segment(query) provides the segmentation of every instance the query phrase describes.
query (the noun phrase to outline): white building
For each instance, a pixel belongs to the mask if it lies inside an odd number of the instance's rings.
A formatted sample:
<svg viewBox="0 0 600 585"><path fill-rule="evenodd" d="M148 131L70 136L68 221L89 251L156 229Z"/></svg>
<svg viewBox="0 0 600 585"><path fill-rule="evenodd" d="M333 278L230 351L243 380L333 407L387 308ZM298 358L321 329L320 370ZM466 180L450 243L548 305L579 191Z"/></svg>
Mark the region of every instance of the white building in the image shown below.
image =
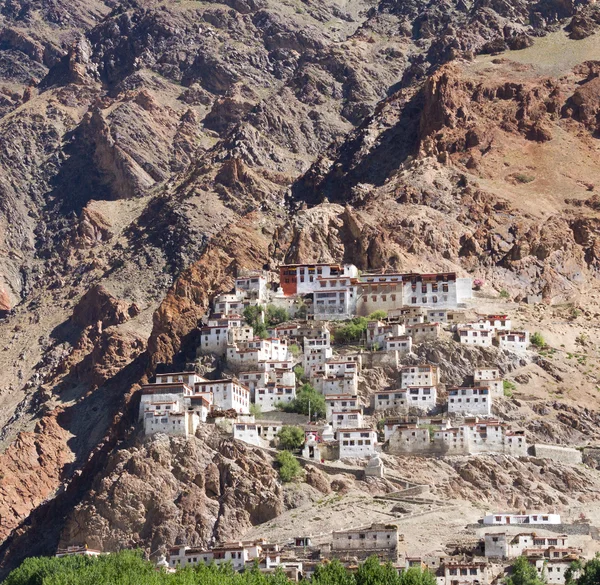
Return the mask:
<svg viewBox="0 0 600 585"><path fill-rule="evenodd" d="M283 426L281 422L269 421L256 421L254 422L236 422L233 426L233 438L258 447L266 447L277 438L277 435Z"/></svg>
<svg viewBox="0 0 600 585"><path fill-rule="evenodd" d="M437 366L429 365L419 365L417 366L406 366L401 368L401 387L406 388L409 386L434 386L438 384L438 370Z"/></svg>
<svg viewBox="0 0 600 585"><path fill-rule="evenodd" d="M397 351L403 354L407 354L412 352L412 337L406 336L390 337L385 338L383 348L384 351Z"/></svg>
<svg viewBox="0 0 600 585"><path fill-rule="evenodd" d="M333 412L331 418L332 428L336 431L347 428L352 429L361 428L363 424L362 410L358 409L353 411Z"/></svg>
<svg viewBox="0 0 600 585"><path fill-rule="evenodd" d="M325 397L326 407L326 417L329 422L331 419L333 412L339 413L360 410L360 401L357 396L348 394L344 394L340 395L330 395Z"/></svg>
<svg viewBox="0 0 600 585"><path fill-rule="evenodd" d="M266 276L264 274L255 274L248 276L243 276L236 278L235 285L236 293L240 293L244 295L245 298L254 299L260 302L263 302L267 300L267 281Z"/></svg>
<svg viewBox="0 0 600 585"><path fill-rule="evenodd" d="M519 352L526 351L529 345L529 333L526 331L516 332L518 331L502 331L497 334L499 348Z"/></svg>
<svg viewBox="0 0 600 585"><path fill-rule="evenodd" d="M195 383L204 380L201 376L194 372L178 372L174 373L156 374L155 379L155 384L163 384L184 383L193 388Z"/></svg>
<svg viewBox="0 0 600 585"><path fill-rule="evenodd" d="M326 396L347 394L356 396L358 392L358 376L356 372L349 372L345 374L327 376L323 375L311 376L311 383L317 391Z"/></svg>
<svg viewBox="0 0 600 585"><path fill-rule="evenodd" d="M405 410L408 408L407 403L407 393L406 389L395 389L397 390L379 391L374 396L374 406L375 410L384 410L388 409Z"/></svg>
<svg viewBox="0 0 600 585"><path fill-rule="evenodd" d="M490 327L498 331L510 331L512 328L512 324L511 319L506 315L503 314L499 315L489 315L485 316L482 320L488 323Z"/></svg>
<svg viewBox="0 0 600 585"><path fill-rule="evenodd" d="M222 410L228 410L232 409L241 414L248 414L250 403L250 391L245 387L233 380L229 379L222 379L218 380L207 380L195 383L195 393L211 393L213 396L213 403L215 408Z"/></svg>
<svg viewBox="0 0 600 585"><path fill-rule="evenodd" d="M406 335L412 337L413 343L421 343L439 338L441 331L441 325L438 323L419 323L415 324L410 324L405 326L405 331Z"/></svg>
<svg viewBox="0 0 600 585"><path fill-rule="evenodd" d="M75 545L71 545L64 548L58 548L55 555L57 558L69 556L79 556L96 557L102 555L102 551L95 549L91 549L86 545L79 546Z"/></svg>
<svg viewBox="0 0 600 585"><path fill-rule="evenodd" d="M330 347L320 347L318 348L313 348L305 349L303 356L303 360L302 364L306 375L310 375L310 372L314 370L315 366L318 369L328 360L332 358L333 354L333 349Z"/></svg>
<svg viewBox="0 0 600 585"><path fill-rule="evenodd" d="M487 347L491 347L493 340L493 331L486 329L481 329L474 327L471 325L464 327L460 327L457 329L459 340L461 344L472 345Z"/></svg>
<svg viewBox="0 0 600 585"><path fill-rule="evenodd" d="M503 396L504 391L503 384L503 379L498 368L478 368L474 370L474 385L478 387L489 388L491 396Z"/></svg>
<svg viewBox="0 0 600 585"><path fill-rule="evenodd" d="M559 514L545 513L519 514L501 513L494 514L488 514L483 519L483 525L513 525L532 524L541 525L545 524L552 525L561 524L561 518Z"/></svg>
<svg viewBox="0 0 600 585"><path fill-rule="evenodd" d="M376 431L372 429L367 428L365 429L344 429L338 432L339 452L340 459L349 458L369 458L376 453L377 437Z"/></svg>
<svg viewBox="0 0 600 585"><path fill-rule="evenodd" d="M408 408L416 408L427 411L435 408L437 401L437 390L435 386L408 386L406 389L406 400Z"/></svg>
<svg viewBox="0 0 600 585"><path fill-rule="evenodd" d="M313 314L315 320L339 320L348 319L356 315L357 310L358 290L357 282L356 278L347 276L343 277L322 277L318 278L318 288L314 291Z"/></svg>
<svg viewBox="0 0 600 585"><path fill-rule="evenodd" d="M367 325L366 337L367 339L367 347L371 348L375 347L382 348L385 346L386 339L391 338L397 338L404 335L405 331L405 327L403 323L385 323L381 321L369 321Z"/></svg>
<svg viewBox="0 0 600 585"><path fill-rule="evenodd" d="M565 534L560 535L544 536L534 532L521 532L517 534L512 534L493 532L495 533L486 533L484 537L485 553L486 557L491 558L512 559L523 555L528 551L545 553L543 552L557 548L561 551L569 549L569 537Z"/></svg>
<svg viewBox="0 0 600 585"><path fill-rule="evenodd" d="M355 265L332 263L320 264L316 263L314 264L292 264L280 266L280 286L284 295L289 296L302 295L313 293L322 287L319 283L319 279L357 278L358 274L358 270Z"/></svg>
<svg viewBox="0 0 600 585"><path fill-rule="evenodd" d="M276 410L279 404L289 404L296 398L296 390L295 386L279 386L274 383L270 383L263 387L256 388L255 393L255 403L260 406L262 411L265 412Z"/></svg>
<svg viewBox="0 0 600 585"><path fill-rule="evenodd" d="M448 414L457 414L490 415L491 411L492 401L489 389L480 387L476 388L465 387L467 388L456 388L448 390Z"/></svg>
<svg viewBox="0 0 600 585"><path fill-rule="evenodd" d="M484 585L488 583L488 569L487 562L482 561L447 560L443 562L444 585Z"/></svg>
<svg viewBox="0 0 600 585"><path fill-rule="evenodd" d="M550 585L563 585L567 582L566 573L570 569L573 562L579 560L579 555L575 552L563 551L559 553L558 550L556 554L564 554L565 555L557 558L548 558L544 556L530 557L530 563L534 565L541 581ZM576 570L572 578L577 579L577 575L581 572Z"/></svg>
<svg viewBox="0 0 600 585"><path fill-rule="evenodd" d="M198 348L198 353L211 353L223 356L226 354L228 344L248 342L254 338L253 328L249 326L244 326L240 320L236 318L231 319L215 320L209 321L209 325L205 326L200 329L200 344Z"/></svg>
<svg viewBox="0 0 600 585"><path fill-rule="evenodd" d="M358 556L363 559L373 554L392 560L397 559L399 537L397 525L387 524L378 524L374 523L369 527L332 532L332 553L337 556L344 555L351 556Z"/></svg>

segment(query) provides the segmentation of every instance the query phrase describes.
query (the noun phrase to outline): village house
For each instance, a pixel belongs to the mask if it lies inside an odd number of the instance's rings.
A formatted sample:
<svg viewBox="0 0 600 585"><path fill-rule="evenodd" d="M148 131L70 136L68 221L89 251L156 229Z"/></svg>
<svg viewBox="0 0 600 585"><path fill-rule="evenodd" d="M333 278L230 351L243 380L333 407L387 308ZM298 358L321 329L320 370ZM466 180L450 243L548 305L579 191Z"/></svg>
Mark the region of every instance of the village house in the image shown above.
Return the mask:
<svg viewBox="0 0 600 585"><path fill-rule="evenodd" d="M211 353L223 356L227 353L227 346L238 342L242 343L251 341L254 336L253 328L249 326L245 326L240 318L232 317L225 319L213 319L209 320L208 325L200 328L200 344L197 349L199 354L204 354Z"/></svg>
<svg viewBox="0 0 600 585"><path fill-rule="evenodd" d="M313 313L314 320L335 320L348 319L356 315L357 308L357 278L345 277L320 277L318 280L318 290L314 290L312 307Z"/></svg>
<svg viewBox="0 0 600 585"><path fill-rule="evenodd" d="M421 324L410 324L405 326L406 335L411 337L413 343L421 343L439 338L441 333L441 325L438 323L423 323Z"/></svg>
<svg viewBox="0 0 600 585"><path fill-rule="evenodd" d="M518 456L526 455L527 449L524 431L512 431L507 425L498 421L479 421L475 419L456 427L450 427L446 424L418 422L410 425L398 425L388 439L388 449L391 454L402 455L434 456L467 455L481 453L502 453Z"/></svg>
<svg viewBox="0 0 600 585"><path fill-rule="evenodd" d="M238 343L234 343L227 346L227 361L229 365L237 369L247 368L252 367L256 369L259 363L270 360L279 361L286 361L288 357L287 341L274 338L269 339L255 339L250 341Z"/></svg>
<svg viewBox="0 0 600 585"><path fill-rule="evenodd" d="M529 561L536 569L539 577L541 581L550 585L563 585L567 582L566 573L570 569L573 562L579 560L578 554L570 554L562 558L547 558L544 556L532 556L528 557ZM572 578L576 579L580 571L576 571Z"/></svg>
<svg viewBox="0 0 600 585"><path fill-rule="evenodd" d="M235 291L244 295L245 298L256 300L261 303L266 301L268 292L267 283L267 279L265 273L261 271L260 273L256 273L245 276L239 276L235 281Z"/></svg>
<svg viewBox="0 0 600 585"><path fill-rule="evenodd" d="M396 525L374 523L369 527L332 532L331 555L338 557L356 557L364 559L372 555L377 555L383 560L390 560L397 563L400 536Z"/></svg>
<svg viewBox="0 0 600 585"><path fill-rule="evenodd" d="M363 416L361 410L358 409L353 411L337 412L332 412L331 421L334 431L341 429L349 428L352 429L361 428L363 424Z"/></svg>
<svg viewBox="0 0 600 585"><path fill-rule="evenodd" d="M491 414L492 399L488 388L476 388L465 387L461 388L448 389L448 414L456 414L489 415Z"/></svg>
<svg viewBox="0 0 600 585"><path fill-rule="evenodd" d="M330 347L320 347L316 348L304 349L302 364L305 372L309 376L316 366L318 372L319 367L323 365L328 360L332 358L333 354L333 349Z"/></svg>
<svg viewBox="0 0 600 585"><path fill-rule="evenodd" d="M514 525L529 524L542 525L547 524L552 525L561 524L561 518L559 514L543 513L521 514L497 513L484 516L483 521L483 525Z"/></svg>
<svg viewBox="0 0 600 585"><path fill-rule="evenodd" d="M316 390L325 396L345 394L353 395L357 395L358 391L358 376L356 372L348 372L329 376L327 374L311 376L310 380Z"/></svg>
<svg viewBox="0 0 600 585"><path fill-rule="evenodd" d="M379 391L374 396L374 410L381 410L394 409L399 410L407 410L408 407L407 402L407 389L397 389L395 390Z"/></svg>
<svg viewBox="0 0 600 585"><path fill-rule="evenodd" d="M318 279L337 278L356 278L358 275L358 269L353 265L347 264L329 263L327 264L294 264L280 265L279 269L280 273L280 286L285 296L303 295L312 293L321 288Z"/></svg>
<svg viewBox="0 0 600 585"><path fill-rule="evenodd" d="M512 327L511 323L512 323L508 315L500 314L502 315L487 315L479 320L486 323L490 326L489 327L498 331L510 331Z"/></svg>
<svg viewBox="0 0 600 585"><path fill-rule="evenodd" d="M179 569L188 566L193 566L200 563L220 565L230 563L233 569L237 571L242 571L245 567L247 562L261 557L266 550L271 553L279 551L278 545L268 544L263 540L258 541L238 542L225 543L212 549L204 549L195 547L181 546L169 549L168 554L168 563L170 567Z"/></svg>
<svg viewBox="0 0 600 585"><path fill-rule="evenodd" d="M366 316L378 311L383 311L387 313L403 306L403 287L400 275L394 280L377 282L365 281L360 282L358 286L358 298L356 311L357 315Z"/></svg>
<svg viewBox="0 0 600 585"><path fill-rule="evenodd" d="M431 310L426 310L426 318L427 322L436 322L444 324L451 322L448 317L449 311L445 309L440 310L438 309Z"/></svg>
<svg viewBox="0 0 600 585"><path fill-rule="evenodd" d="M256 388L255 393L255 403L260 406L262 411L265 412L276 410L279 404L289 404L296 398L296 390L295 386L279 386L274 383L270 383L263 387Z"/></svg>
<svg viewBox="0 0 600 585"><path fill-rule="evenodd" d="M529 333L526 331L502 331L497 334L499 348L519 352L526 351L529 345Z"/></svg>
<svg viewBox="0 0 600 585"><path fill-rule="evenodd" d="M196 393L206 394L211 393L213 397L213 403L215 408L222 410L234 410L240 414L248 414L250 403L250 390L232 379L221 379L219 380L205 380L201 382L196 382L194 388Z"/></svg>
<svg viewBox="0 0 600 585"><path fill-rule="evenodd" d="M396 351L403 354L408 354L412 352L412 336L402 336L394 337L390 336L385 338L383 346L383 350L387 352Z"/></svg>
<svg viewBox="0 0 600 585"><path fill-rule="evenodd" d="M485 585L489 582L488 577L488 566L486 561L466 560L452 560L448 559L443 562L442 568L444 579L444 585Z"/></svg>
<svg viewBox="0 0 600 585"><path fill-rule="evenodd" d="M501 376L498 368L478 368L474 370L474 384L476 387L489 388L491 396L503 396L504 392L503 383L503 379Z"/></svg>
<svg viewBox="0 0 600 585"><path fill-rule="evenodd" d="M178 372L176 373L170 373L156 374L155 379L155 384L161 384L184 383L191 387L198 381L202 381L203 379L200 375L195 372Z"/></svg>
<svg viewBox="0 0 600 585"><path fill-rule="evenodd" d="M512 559L523 555L527 550L544 553L544 551L550 551L550 558L555 551L558 556L554 558L563 557L562 552L566 551L571 552L577 552L576 549L569 548L569 538L566 534L547 536L543 536L533 532L522 532L517 534L497 533L486 533L484 536L485 556L491 558Z"/></svg>
<svg viewBox="0 0 600 585"><path fill-rule="evenodd" d="M372 348L380 348L384 347L387 338L396 338L403 335L405 331L405 326L401 323L385 323L382 321L370 321L367 323L366 338L367 347Z"/></svg>
<svg viewBox="0 0 600 585"><path fill-rule="evenodd" d="M438 384L438 370L437 366L429 365L419 365L417 366L408 366L402 367L400 371L401 375L401 387L406 388L409 386L434 386Z"/></svg>
<svg viewBox="0 0 600 585"><path fill-rule="evenodd" d="M256 387L265 387L267 383L271 380L268 373L263 370L257 370L255 371L245 371L239 374L240 383L249 389L251 393L251 399L254 399L254 395Z"/></svg>
<svg viewBox="0 0 600 585"><path fill-rule="evenodd" d="M330 422L333 412L341 413L350 411L361 410L360 400L357 395L345 394L339 395L330 395L325 397L326 407L326 419Z"/></svg>
<svg viewBox="0 0 600 585"><path fill-rule="evenodd" d="M414 416L404 417L397 417L387 418L384 423L384 433L385 441L388 441L397 429L407 429L414 430L420 426L429 434L431 429L437 429L450 428L450 422L448 419L440 418L423 418Z"/></svg>
<svg viewBox="0 0 600 585"><path fill-rule="evenodd" d="M437 400L437 390L435 386L408 386L406 389L406 400L408 409L415 408L428 411L436 407Z"/></svg>
<svg viewBox="0 0 600 585"><path fill-rule="evenodd" d="M269 421L256 421L254 422L236 422L233 426L233 438L258 447L268 447L277 437L277 435L283 426L281 422Z"/></svg>
<svg viewBox="0 0 600 585"><path fill-rule="evenodd" d="M372 456L376 453L377 437L377 433L374 429L367 428L359 429L344 429L338 432L339 452L339 458L368 458Z"/></svg>
<svg viewBox="0 0 600 585"><path fill-rule="evenodd" d="M484 347L491 347L493 343L493 330L477 328L471 324L464 327L459 327L457 331L460 344L483 346Z"/></svg>

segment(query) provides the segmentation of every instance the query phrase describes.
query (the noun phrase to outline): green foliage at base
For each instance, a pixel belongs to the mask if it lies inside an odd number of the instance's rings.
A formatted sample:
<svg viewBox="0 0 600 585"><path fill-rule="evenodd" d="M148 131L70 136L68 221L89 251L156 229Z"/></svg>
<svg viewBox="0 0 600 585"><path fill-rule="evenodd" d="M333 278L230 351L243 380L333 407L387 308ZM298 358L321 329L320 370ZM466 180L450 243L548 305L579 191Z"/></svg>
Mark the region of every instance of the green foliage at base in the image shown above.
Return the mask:
<svg viewBox="0 0 600 585"><path fill-rule="evenodd" d="M530 343L536 347L541 348L545 347L546 343L542 335L538 332L534 332L530 337Z"/></svg>
<svg viewBox="0 0 600 585"><path fill-rule="evenodd" d="M516 390L516 385L512 382L508 380L504 380L503 383L503 393L505 397L511 398L513 395L513 391Z"/></svg>
<svg viewBox="0 0 600 585"><path fill-rule="evenodd" d="M277 435L279 439L279 446L283 449L292 450L299 449L304 443L304 431L300 427L294 426L283 426L280 430Z"/></svg>
<svg viewBox="0 0 600 585"><path fill-rule="evenodd" d="M297 459L288 451L282 451L277 456L277 462L279 465L279 473L280 479L284 482L290 482L297 478L301 473L302 469Z"/></svg>
<svg viewBox="0 0 600 585"><path fill-rule="evenodd" d="M200 564L194 567L187 567L171 573L156 569L153 563L143 560L141 553L136 551L124 551L119 553L94 557L73 556L60 558L42 557L27 559L4 580L4 585L287 585L292 584L280 570L270 575L263 574L255 567L240 573L235 572L230 565L217 566ZM435 578L430 572L412 568L399 575L391 564L381 564L376 557L372 557L360 565L356 573L349 572L338 560L319 566L310 582L314 585L435 585ZM533 585L529 583L515 583L511 585ZM580 585L593 585L586 582ZM289 452L281 452L291 456Z"/></svg>
<svg viewBox="0 0 600 585"><path fill-rule="evenodd" d="M536 568L529 561L526 557L522 556L516 559L511 568L511 575L505 579L506 585L543 585L543 581L539 577Z"/></svg>
<svg viewBox="0 0 600 585"><path fill-rule="evenodd" d="M351 343L360 341L366 332L368 319L364 317L355 317L347 324L336 329L333 336L336 343Z"/></svg>
<svg viewBox="0 0 600 585"><path fill-rule="evenodd" d="M382 310L376 310L368 316L368 320L383 320L387 318L387 314L386 311Z"/></svg>
<svg viewBox="0 0 600 585"><path fill-rule="evenodd" d="M311 419L325 418L326 414L326 405L324 396L316 391L312 384L304 383L297 392L295 399L288 403L280 404L281 408L286 412L291 412L301 414L308 415L310 409Z"/></svg>

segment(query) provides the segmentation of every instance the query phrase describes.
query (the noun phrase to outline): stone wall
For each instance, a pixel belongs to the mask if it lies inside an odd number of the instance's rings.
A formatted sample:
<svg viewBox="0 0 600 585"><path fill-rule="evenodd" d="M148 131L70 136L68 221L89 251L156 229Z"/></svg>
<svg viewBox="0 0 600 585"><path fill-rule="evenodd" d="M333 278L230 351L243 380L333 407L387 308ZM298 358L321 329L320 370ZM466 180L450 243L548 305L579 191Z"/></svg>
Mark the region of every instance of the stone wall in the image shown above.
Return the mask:
<svg viewBox="0 0 600 585"><path fill-rule="evenodd" d="M533 444L533 452L536 457L547 459L562 463L572 464L574 465L582 463L582 454L579 450L571 448L552 445L538 444Z"/></svg>

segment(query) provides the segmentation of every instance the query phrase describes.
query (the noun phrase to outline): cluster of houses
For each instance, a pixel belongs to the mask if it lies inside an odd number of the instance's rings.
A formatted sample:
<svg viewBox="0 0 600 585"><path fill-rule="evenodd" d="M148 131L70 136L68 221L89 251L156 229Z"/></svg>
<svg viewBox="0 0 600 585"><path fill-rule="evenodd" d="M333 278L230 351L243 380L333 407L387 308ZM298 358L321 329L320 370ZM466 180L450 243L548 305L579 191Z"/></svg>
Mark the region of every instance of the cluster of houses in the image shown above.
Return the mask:
<svg viewBox="0 0 600 585"><path fill-rule="evenodd" d="M296 400L297 383L296 366L301 366L302 377L326 398L326 419L323 425L306 425L303 457L315 460L358 458L380 460L375 457L385 443L386 450L397 455L432 455L498 452L519 455L526 453L525 436L499 421L490 419L494 399L503 394L503 381L498 368L476 368L468 385L446 389L447 399L441 402L438 367L428 364L400 366L399 356L412 354L413 345L437 338L444 329L456 332L461 342L469 343L475 333L492 333L509 349L520 350L520 333L511 332L511 320L505 315L489 315L467 325L459 308L471 295L471 281L449 273L423 275L390 273L361 275L353 264L281 265L278 286L269 286L268 275L260 271L239 276L233 292L215 297L213 314L200 329L198 353L221 357L232 377L210 381L192 372L161 374L142 388L140 415L146 435L161 432L186 436L194 434L199 424L224 413L235 419L231 427L234 438L259 446L267 446L275 441L283 423L272 420L258 420L249 412L269 413ZM370 353L358 351L334 354L329 321L370 314L384 310L387 318L368 321L363 343ZM365 356L384 355L380 362L394 365L399 374L397 387L376 392L369 404L359 396L359 377ZM284 308L291 317L301 310L306 319L288 321L270 328L266 337L257 337L242 315L248 307L256 307L264 320L264 305ZM365 409L388 416L381 433L365 421ZM429 414L438 418L420 418Z"/></svg>
<svg viewBox="0 0 600 585"><path fill-rule="evenodd" d="M509 566L517 557L524 556L536 568L541 579L549 585L564 585L567 572L573 562L583 558L582 549L571 545L569 535L551 531L547 528L560 528L560 515L540 513L535 514L493 514L483 518L483 526L488 529L474 545L471 554L452 555L409 556L405 550L403 535L399 534L397 525L376 523L366 527L334 531L326 543L314 545L310 536L297 537L281 545L268 543L263 540L225 543L212 548L196 548L183 545L169 549L167 559L161 562L170 570L201 563L218 565L229 562L234 569L239 571L256 566L263 572L272 572L278 568L294 581L309 578L319 565L332 559L338 559L350 570L356 569L359 562L376 555L381 561L391 562L399 573L414 567L433 572L438 585L489 585L504 575Z"/></svg>
<svg viewBox="0 0 600 585"><path fill-rule="evenodd" d="M585 558L582 549L571 544L569 535L559 532L562 527L560 515L551 513L533 513L527 514L495 513L484 517L481 525L483 534L471 544L471 553L411 556L406 552L407 546L396 524L375 523L369 526L335 531L316 545L311 536L298 536L282 544L258 540L226 542L210 547L180 545L172 547L157 561L157 568L169 572L201 564L218 566L228 564L236 571L258 568L263 574L281 570L292 581L308 580L320 564L337 558L349 571L355 570L360 562L372 556L391 563L399 573L412 568L431 571L438 585L489 585L505 575L507 570L517 557L525 557L537 571L541 580L549 585L565 585L568 572L573 562ZM84 546L73 546L57 550L56 557L75 555L96 556L104 553Z"/></svg>

